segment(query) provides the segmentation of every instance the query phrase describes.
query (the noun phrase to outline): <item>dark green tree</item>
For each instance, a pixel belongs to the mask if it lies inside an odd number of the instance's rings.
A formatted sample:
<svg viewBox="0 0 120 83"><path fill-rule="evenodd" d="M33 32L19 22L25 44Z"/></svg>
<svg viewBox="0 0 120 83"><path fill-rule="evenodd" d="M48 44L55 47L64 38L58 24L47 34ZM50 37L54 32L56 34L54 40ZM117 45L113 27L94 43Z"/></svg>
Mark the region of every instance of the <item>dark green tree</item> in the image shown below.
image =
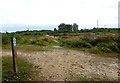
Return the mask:
<svg viewBox="0 0 120 83"><path fill-rule="evenodd" d="M66 32L72 32L72 25L63 23L61 23L58 27L58 31L61 32L65 33Z"/></svg>

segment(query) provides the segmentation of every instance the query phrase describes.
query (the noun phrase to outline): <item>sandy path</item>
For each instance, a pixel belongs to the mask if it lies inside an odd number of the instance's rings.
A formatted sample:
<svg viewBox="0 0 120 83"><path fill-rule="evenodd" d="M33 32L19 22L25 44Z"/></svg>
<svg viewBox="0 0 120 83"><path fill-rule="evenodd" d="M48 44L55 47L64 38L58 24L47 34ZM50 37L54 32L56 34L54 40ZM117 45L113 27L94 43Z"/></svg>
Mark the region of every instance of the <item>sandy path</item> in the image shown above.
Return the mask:
<svg viewBox="0 0 120 83"><path fill-rule="evenodd" d="M32 53L18 51L18 56L21 57L25 57L29 62L33 64L35 70L31 71L32 76L31 77L32 80L40 81L49 80L54 81L52 80L58 81L71 80L71 78L81 76L85 76L93 78L99 78L105 80L118 80L118 59L109 58L99 57L101 56L96 56L93 54L86 53L77 51L60 48L55 47L53 48L52 48L48 51L30 52ZM3 55L8 55L12 53L10 52L6 51L8 52L3 52Z"/></svg>

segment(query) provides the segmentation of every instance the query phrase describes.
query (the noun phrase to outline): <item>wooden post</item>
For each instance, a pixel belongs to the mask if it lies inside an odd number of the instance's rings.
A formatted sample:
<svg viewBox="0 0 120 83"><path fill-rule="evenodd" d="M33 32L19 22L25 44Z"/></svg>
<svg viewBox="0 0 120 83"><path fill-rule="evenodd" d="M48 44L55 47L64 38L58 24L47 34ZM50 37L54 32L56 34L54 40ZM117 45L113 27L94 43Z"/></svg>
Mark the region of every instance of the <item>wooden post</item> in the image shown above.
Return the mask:
<svg viewBox="0 0 120 83"><path fill-rule="evenodd" d="M17 65L16 60L17 56L16 45L16 39L12 37L11 36L11 41L12 49L13 61L13 69L16 74L17 72Z"/></svg>

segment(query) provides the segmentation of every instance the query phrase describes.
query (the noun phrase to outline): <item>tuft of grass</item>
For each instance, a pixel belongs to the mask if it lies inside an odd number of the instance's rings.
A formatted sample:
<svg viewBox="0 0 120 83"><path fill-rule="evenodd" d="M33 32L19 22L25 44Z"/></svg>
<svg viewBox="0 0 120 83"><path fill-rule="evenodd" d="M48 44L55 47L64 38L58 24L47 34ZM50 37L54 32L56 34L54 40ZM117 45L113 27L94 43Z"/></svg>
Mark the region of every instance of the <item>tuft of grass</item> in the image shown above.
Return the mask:
<svg viewBox="0 0 120 83"><path fill-rule="evenodd" d="M60 42L50 41L49 44L51 46L60 46L62 44Z"/></svg>
<svg viewBox="0 0 120 83"><path fill-rule="evenodd" d="M17 64L18 72L16 73L14 73L13 68L12 57L4 56L0 57L2 58L2 82L8 82L21 81L30 80L28 79L29 77L29 73L32 68L32 64L28 63L25 59L21 58L17 58Z"/></svg>

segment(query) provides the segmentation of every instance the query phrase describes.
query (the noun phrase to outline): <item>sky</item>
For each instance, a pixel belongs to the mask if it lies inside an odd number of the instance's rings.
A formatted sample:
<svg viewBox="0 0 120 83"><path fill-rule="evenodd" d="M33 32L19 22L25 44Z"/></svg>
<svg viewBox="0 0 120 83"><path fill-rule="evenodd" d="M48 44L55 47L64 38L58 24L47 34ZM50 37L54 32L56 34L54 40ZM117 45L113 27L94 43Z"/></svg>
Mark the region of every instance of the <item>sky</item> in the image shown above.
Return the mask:
<svg viewBox="0 0 120 83"><path fill-rule="evenodd" d="M79 29L84 28L90 28L97 27L97 19L98 21L98 26L101 27L118 27L118 4L119 0L0 0L0 27L2 30L3 31L11 31L27 29L29 28L30 29L51 29L56 27L61 23L71 24L76 23L79 25Z"/></svg>
<svg viewBox="0 0 120 83"><path fill-rule="evenodd" d="M120 28L120 2L119 0L118 7L118 28Z"/></svg>

